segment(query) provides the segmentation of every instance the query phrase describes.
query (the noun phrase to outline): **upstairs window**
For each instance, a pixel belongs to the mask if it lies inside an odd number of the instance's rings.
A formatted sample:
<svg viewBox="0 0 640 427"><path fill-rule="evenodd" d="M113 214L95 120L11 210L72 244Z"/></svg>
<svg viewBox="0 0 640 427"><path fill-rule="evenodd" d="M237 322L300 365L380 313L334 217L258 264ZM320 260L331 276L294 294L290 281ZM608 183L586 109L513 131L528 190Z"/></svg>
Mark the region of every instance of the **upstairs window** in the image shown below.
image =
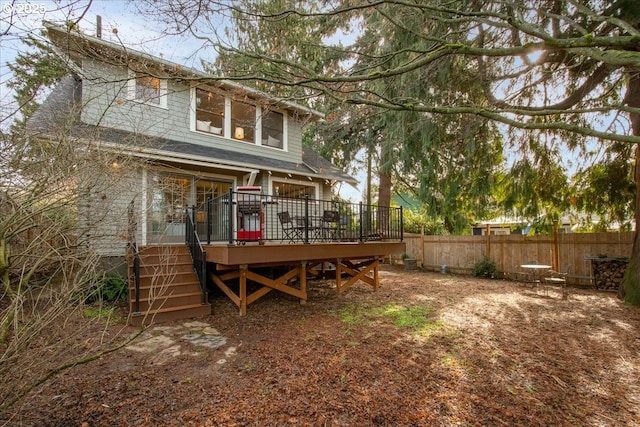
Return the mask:
<svg viewBox="0 0 640 427"><path fill-rule="evenodd" d="M256 106L236 101L232 101L231 108L231 124L232 138L246 142L255 143L256 113Z"/></svg>
<svg viewBox="0 0 640 427"><path fill-rule="evenodd" d="M283 114L278 112L273 111L263 110L262 121L262 145L265 146L273 147L282 149L284 145L284 121Z"/></svg>
<svg viewBox="0 0 640 427"><path fill-rule="evenodd" d="M196 130L211 133L217 135L224 136L225 132L225 99L223 95L200 89L196 89Z"/></svg>
<svg viewBox="0 0 640 427"><path fill-rule="evenodd" d="M275 196L291 198L303 198L307 197L310 199L317 199L317 184L306 184L299 181L291 180L278 180L274 179L272 182L271 194Z"/></svg>
<svg viewBox="0 0 640 427"><path fill-rule="evenodd" d="M261 107L244 100L240 101L232 98L232 95L216 89L193 88L191 93L192 119L195 123L194 130L230 139L283 150L287 150L287 118L286 113L272 110L268 107Z"/></svg>
<svg viewBox="0 0 640 427"><path fill-rule="evenodd" d="M160 107L167 108L167 81L156 77L131 72L132 76L128 82L128 86L129 98L143 103Z"/></svg>

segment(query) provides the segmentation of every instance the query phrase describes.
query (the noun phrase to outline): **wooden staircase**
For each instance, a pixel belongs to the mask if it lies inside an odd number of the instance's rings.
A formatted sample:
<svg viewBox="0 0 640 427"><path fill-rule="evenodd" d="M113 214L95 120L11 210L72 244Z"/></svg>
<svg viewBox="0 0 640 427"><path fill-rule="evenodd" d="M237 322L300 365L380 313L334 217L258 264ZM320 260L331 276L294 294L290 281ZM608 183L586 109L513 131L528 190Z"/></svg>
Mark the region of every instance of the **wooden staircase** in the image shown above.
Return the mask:
<svg viewBox="0 0 640 427"><path fill-rule="evenodd" d="M188 248L184 245L160 245L158 246L148 246L139 248L140 266L140 291L138 312L136 309L136 303L135 280L133 256L129 256L129 282L130 320L131 324L136 326L167 322L174 320L208 316L211 312L211 307L208 302L204 303L201 290Z"/></svg>

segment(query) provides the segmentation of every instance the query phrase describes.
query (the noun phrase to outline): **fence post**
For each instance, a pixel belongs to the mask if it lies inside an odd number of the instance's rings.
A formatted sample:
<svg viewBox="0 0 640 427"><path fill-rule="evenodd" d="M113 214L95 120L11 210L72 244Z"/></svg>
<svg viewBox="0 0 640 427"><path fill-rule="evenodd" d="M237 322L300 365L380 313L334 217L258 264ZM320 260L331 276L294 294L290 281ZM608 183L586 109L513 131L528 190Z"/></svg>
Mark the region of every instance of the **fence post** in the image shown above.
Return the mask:
<svg viewBox="0 0 640 427"><path fill-rule="evenodd" d="M487 259L490 259L491 257L491 236L490 227L488 223L487 225L486 238L486 247L485 251Z"/></svg>
<svg viewBox="0 0 640 427"><path fill-rule="evenodd" d="M420 256L421 258L420 265L423 269L424 267L425 256L424 245L425 240L424 229L424 225L421 226L420 241Z"/></svg>
<svg viewBox="0 0 640 427"><path fill-rule="evenodd" d="M552 256L553 264L553 269L556 271L560 271L559 252L559 240L558 227L557 223L555 223L553 231L554 235L553 252Z"/></svg>
<svg viewBox="0 0 640 427"><path fill-rule="evenodd" d="M400 231L400 240L402 243L403 239L403 208L404 207L400 206L400 217L399 221Z"/></svg>

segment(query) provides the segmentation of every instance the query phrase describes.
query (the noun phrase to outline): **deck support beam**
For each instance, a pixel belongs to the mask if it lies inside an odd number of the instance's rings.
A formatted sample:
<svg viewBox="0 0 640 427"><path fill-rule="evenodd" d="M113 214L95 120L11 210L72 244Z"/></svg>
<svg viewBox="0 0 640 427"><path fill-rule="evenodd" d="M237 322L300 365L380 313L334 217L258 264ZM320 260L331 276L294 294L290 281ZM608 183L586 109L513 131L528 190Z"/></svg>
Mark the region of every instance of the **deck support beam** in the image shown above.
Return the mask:
<svg viewBox="0 0 640 427"><path fill-rule="evenodd" d="M370 285L377 291L379 286L379 260L377 257L370 260L362 261L355 263L349 260L336 259L336 288L339 295L359 281L362 281ZM343 285L342 281L342 274L343 272L349 275L350 277ZM373 277L366 275L370 272L373 272Z"/></svg>
<svg viewBox="0 0 640 427"><path fill-rule="evenodd" d="M250 270L248 265L241 265L235 270L219 275L211 271L209 275L213 282L228 296L231 301L239 307L239 315L245 317L247 306L254 302L274 289L287 294L291 295L300 299L301 304L305 304L307 299L306 282L306 261L302 261L299 265L292 265L286 273L275 279L271 279ZM255 282L264 286L247 295L247 281ZM239 278L238 291L237 295L231 288L228 282ZM292 278L297 278L300 284L299 290L287 284Z"/></svg>
<svg viewBox="0 0 640 427"><path fill-rule="evenodd" d="M275 279L264 276L251 270L252 267L264 266L264 264L242 264L237 266L225 265L218 265L216 270L209 272L210 278L239 309L240 316L245 316L247 312L247 307L273 290L276 290L300 299L300 304L305 304L307 300L307 274L316 277L324 277L326 272L325 263L330 262L336 266L336 290L339 296L352 286L361 281L373 287L376 292L380 284L379 270L381 257L376 257L366 259L345 259L301 261L283 265L289 268L286 273ZM263 285L248 295L247 281ZM288 283L297 278L298 287L294 287ZM347 276L347 281L344 280L343 275ZM233 290L237 285L237 293Z"/></svg>

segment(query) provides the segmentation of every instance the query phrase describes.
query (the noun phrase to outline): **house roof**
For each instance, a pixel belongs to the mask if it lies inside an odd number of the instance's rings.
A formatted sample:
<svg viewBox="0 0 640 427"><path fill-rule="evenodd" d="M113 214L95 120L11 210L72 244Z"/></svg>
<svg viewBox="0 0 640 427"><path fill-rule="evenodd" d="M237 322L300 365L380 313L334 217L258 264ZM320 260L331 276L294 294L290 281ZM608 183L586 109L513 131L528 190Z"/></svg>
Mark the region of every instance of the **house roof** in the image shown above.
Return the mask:
<svg viewBox="0 0 640 427"><path fill-rule="evenodd" d="M82 33L44 20L43 24L47 31L47 35L54 45L73 61L78 63L85 57L107 61L113 65L128 66L134 63L149 70L162 70L164 78L189 80L221 88L230 91L238 91L257 100L264 100L277 107L291 111L300 116L305 116L310 120L324 119L325 114L290 101L229 80L225 79L170 61L115 43L93 36Z"/></svg>
<svg viewBox="0 0 640 427"><path fill-rule="evenodd" d="M198 163L206 166L246 170L254 169L293 174L356 184L358 181L308 147L303 148L302 162L298 163L259 156L242 152L227 150L212 146L185 142L165 138L151 137L128 131L84 124L79 119L79 107L81 103L81 82L77 77L67 76L59 83L41 106L27 122L27 129L33 134L46 134L57 135L61 131L74 138L87 141L99 141L117 150L123 150L137 156L158 159L163 159L181 163Z"/></svg>

